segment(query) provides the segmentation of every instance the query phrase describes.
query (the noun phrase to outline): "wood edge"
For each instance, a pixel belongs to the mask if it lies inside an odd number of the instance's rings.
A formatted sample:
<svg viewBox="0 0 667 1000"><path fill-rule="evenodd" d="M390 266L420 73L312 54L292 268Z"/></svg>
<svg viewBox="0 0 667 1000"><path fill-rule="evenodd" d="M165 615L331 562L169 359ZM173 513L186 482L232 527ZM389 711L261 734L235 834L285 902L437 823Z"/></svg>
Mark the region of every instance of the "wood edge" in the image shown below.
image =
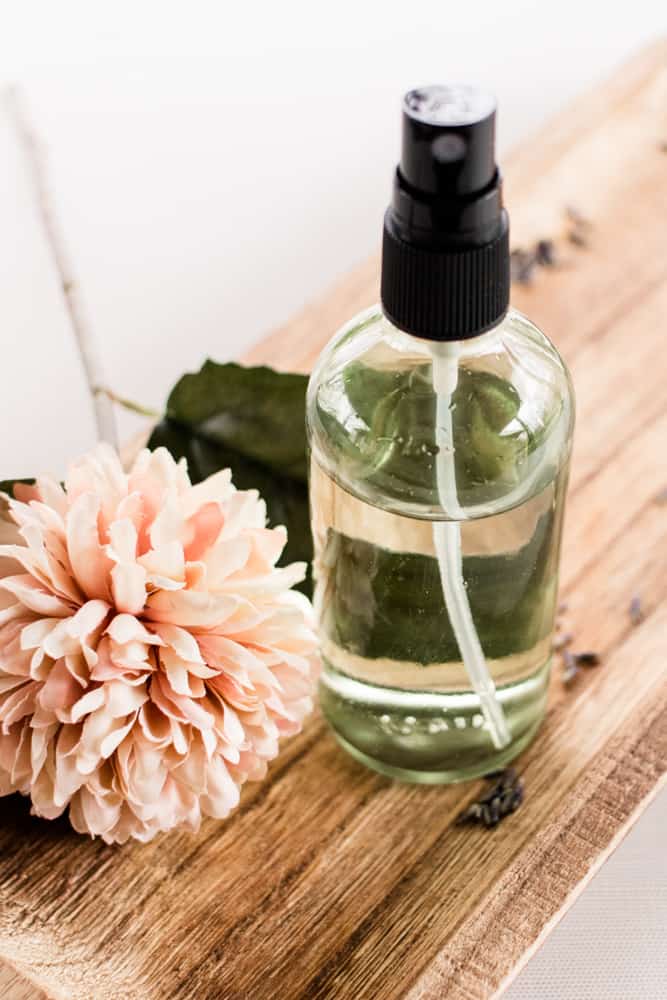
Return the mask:
<svg viewBox="0 0 667 1000"><path fill-rule="evenodd" d="M60 1000L57 994L47 993L43 985L37 982L22 969L21 969L4 954L0 958L0 978L6 972L17 981L12 986L11 991L2 994L2 1000L39 1000ZM14 987L18 985L21 989L21 994L17 993Z"/></svg>
<svg viewBox="0 0 667 1000"><path fill-rule="evenodd" d="M489 1000L499 1000L539 950L555 928L582 894L584 890L623 841L647 808L667 786L667 771L649 790L606 846L599 854L584 876L579 880L566 898L562 906L555 912L531 945L522 954L506 977L500 982L496 991L490 996ZM588 802L596 798L594 794Z"/></svg>
<svg viewBox="0 0 667 1000"><path fill-rule="evenodd" d="M562 919L596 874L627 835L647 807L667 785L667 770L661 773L651 784L647 784L639 799L606 844L594 850L595 856L579 877L576 871L571 872L571 887L561 904L549 917L533 940L523 949L514 953L510 970L492 988L492 992L484 994L485 1000L498 1000L544 943L553 929ZM405 1000L440 1000L444 986L455 985L455 982L443 983L439 975L439 961L447 953L447 945L455 944L467 926L477 918L479 911L477 906L451 936L448 941L420 970L403 994ZM608 780L618 770L619 760L595 783L582 805L560 824L556 835L577 824L602 797ZM589 761L586 770L593 773L597 763L606 759L615 760L609 753L613 746L625 742L628 733L637 731L633 723L637 709L626 720L623 726L614 732L595 756ZM649 730L655 727L660 719L667 720L667 683L661 690L661 705L652 717ZM553 847L552 838L547 837L541 852L542 857ZM539 868L537 862L524 882L529 885ZM516 860L505 871L505 883L512 874ZM499 891L501 896L505 891L504 884ZM475 997L483 995L475 993Z"/></svg>

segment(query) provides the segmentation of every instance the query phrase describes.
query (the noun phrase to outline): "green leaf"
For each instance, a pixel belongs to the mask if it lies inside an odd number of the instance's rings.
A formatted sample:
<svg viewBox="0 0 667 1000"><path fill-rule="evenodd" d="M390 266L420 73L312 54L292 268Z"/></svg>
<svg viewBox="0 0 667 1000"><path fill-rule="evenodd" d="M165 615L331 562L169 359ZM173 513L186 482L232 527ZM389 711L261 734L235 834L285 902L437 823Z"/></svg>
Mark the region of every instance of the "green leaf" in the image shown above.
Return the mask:
<svg viewBox="0 0 667 1000"><path fill-rule="evenodd" d="M244 367L234 363L220 364L207 360L198 373L185 374L172 391L167 402L166 417L194 430L202 438L269 467L284 475L307 482L305 415L305 401L308 378L304 375L277 372L267 367Z"/></svg>
<svg viewBox="0 0 667 1000"><path fill-rule="evenodd" d="M192 482L198 482L222 468L230 467L236 488L258 490L266 502L269 525L285 525L289 535L282 562L312 561L312 539L309 522L305 417L306 375L279 373L266 367L245 368L236 364L218 364L207 360L200 372L184 375L169 395L165 417L155 429L148 443L150 449L165 445L175 458L186 457ZM311 593L310 575L299 588Z"/></svg>

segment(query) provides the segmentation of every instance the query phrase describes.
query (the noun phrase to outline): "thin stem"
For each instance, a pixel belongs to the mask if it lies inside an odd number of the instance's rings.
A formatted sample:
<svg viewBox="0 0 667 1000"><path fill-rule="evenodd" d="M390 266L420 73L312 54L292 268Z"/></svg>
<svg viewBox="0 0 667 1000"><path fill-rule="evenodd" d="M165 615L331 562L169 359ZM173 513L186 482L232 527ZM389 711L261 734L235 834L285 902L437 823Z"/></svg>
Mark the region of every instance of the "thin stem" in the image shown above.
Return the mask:
<svg viewBox="0 0 667 1000"><path fill-rule="evenodd" d="M42 145L35 134L24 107L24 101L16 88L10 88L5 92L4 103L20 143L29 169L36 202L46 237L60 281L70 321L91 396L96 422L98 438L117 447L118 442L113 403L108 393L100 391L105 382L96 342L85 313L78 284L75 279L62 232L54 211L42 153Z"/></svg>
<svg viewBox="0 0 667 1000"><path fill-rule="evenodd" d="M133 413L153 419L158 420L162 414L158 411L135 402L119 395L109 388L102 386L96 388L96 393L105 395L115 404Z"/></svg>

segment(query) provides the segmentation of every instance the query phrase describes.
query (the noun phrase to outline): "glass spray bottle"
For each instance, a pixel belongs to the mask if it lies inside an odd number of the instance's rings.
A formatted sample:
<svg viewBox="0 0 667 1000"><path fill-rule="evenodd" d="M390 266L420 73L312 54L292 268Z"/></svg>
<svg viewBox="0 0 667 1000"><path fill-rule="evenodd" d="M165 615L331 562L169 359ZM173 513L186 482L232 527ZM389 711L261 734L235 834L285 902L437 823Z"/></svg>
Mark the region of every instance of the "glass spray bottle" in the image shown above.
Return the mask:
<svg viewBox="0 0 667 1000"><path fill-rule="evenodd" d="M495 158L495 101L472 87L435 87L411 91L404 100L402 154L384 224L381 303L356 317L337 334L322 353L310 381L308 399L315 590L323 666L320 688L321 707L338 740L355 758L391 777L436 784L471 778L505 765L531 741L545 712L557 592L560 543L575 405L569 375L555 347L529 320L509 307L509 230Z"/></svg>

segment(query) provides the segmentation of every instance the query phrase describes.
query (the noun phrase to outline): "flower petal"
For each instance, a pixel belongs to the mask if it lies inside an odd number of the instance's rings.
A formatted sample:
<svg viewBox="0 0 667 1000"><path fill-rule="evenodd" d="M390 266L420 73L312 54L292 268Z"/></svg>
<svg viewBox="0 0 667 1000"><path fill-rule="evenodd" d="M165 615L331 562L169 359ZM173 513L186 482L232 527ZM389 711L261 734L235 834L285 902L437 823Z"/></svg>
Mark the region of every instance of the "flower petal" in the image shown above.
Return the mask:
<svg viewBox="0 0 667 1000"><path fill-rule="evenodd" d="M0 579L0 588L13 594L21 603L24 607L42 616L51 617L62 617L71 614L72 606L47 590L41 585L29 574L21 574Z"/></svg>
<svg viewBox="0 0 667 1000"><path fill-rule="evenodd" d="M107 601L111 599L109 575L114 563L108 557L100 540L98 526L98 518L100 511L100 501L94 494L84 493L75 500L68 513L67 520L67 545L73 572L79 586L88 598L96 598Z"/></svg>

